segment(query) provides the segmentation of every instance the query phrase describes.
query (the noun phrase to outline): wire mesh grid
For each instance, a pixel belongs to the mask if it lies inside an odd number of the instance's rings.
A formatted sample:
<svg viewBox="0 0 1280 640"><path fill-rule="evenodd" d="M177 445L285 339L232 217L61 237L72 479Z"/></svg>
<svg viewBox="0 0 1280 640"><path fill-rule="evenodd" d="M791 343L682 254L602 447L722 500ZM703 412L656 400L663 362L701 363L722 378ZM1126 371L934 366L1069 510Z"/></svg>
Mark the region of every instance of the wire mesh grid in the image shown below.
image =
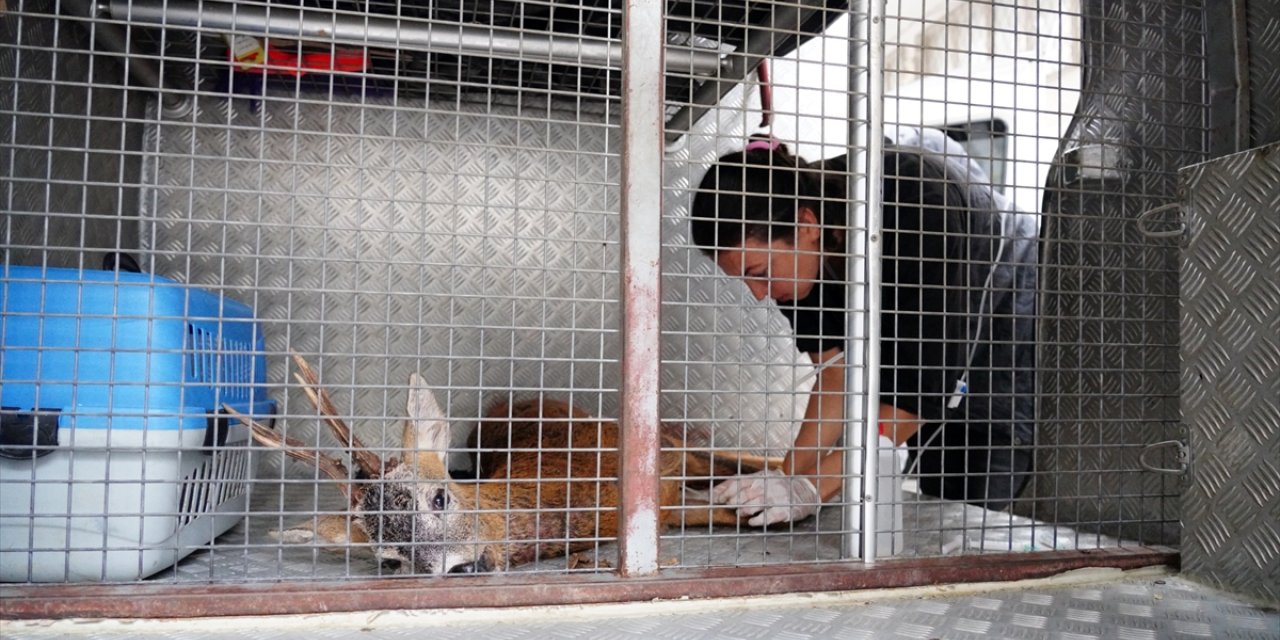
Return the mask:
<svg viewBox="0 0 1280 640"><path fill-rule="evenodd" d="M381 3L9 2L0 54L5 172L5 424L24 425L16 459L0 459L5 487L5 581L270 582L472 571L601 572L617 563L621 405L623 164L623 10L618 2ZM1075 147L1085 52L1143 47L1121 29L1090 31L1088 8L1070 0L871 3L779 2L668 2L666 24L660 396L659 564L672 567L843 562L872 544L881 558L1162 544L1176 517L1177 483L1138 465L1151 431L1176 419L1159 412L1091 414L1084 405L1162 403L1175 360L1114 358L1091 331L1124 321L1123 349L1167 348L1170 291L1142 295L1131 283L1162 280L1171 273L1166 246L1139 239L1142 255L1119 263L1074 261L1071 251L1118 251L1112 210L1059 207L1064 196L1090 202L1126 197L1125 212L1164 196L1154 183L1132 191L1130 176L1171 177L1176 165L1115 165L1111 154L1137 155L1129 136ZM768 230L784 243L748 257L735 240L699 236L699 221L723 215L697 198L756 193L762 184L706 189L706 174L799 158L815 163L802 176L823 186L798 201L821 214ZM1179 114L1200 108L1198 50L1187 44L1134 75L1163 81ZM1172 117L1151 143L1174 158L1199 153L1199 126ZM1173 31L1196 34L1195 7L1145 1ZM764 192L765 207L800 211L795 197ZM1137 509L1080 509L1091 498L1141 504ZM1089 377L1108 369L1125 381L1090 392ZM1070 305L1089 296L1120 304L1117 313ZM258 443L228 409L252 414L262 427ZM1138 476L1119 493L1086 484ZM46 327L56 317L72 323L58 343ZM1127 112L1095 121L1122 127L1139 123ZM826 416L825 436L809 430L813 410ZM774 186L797 192L794 172ZM256 320L229 312L238 301Z"/></svg>
<svg viewBox="0 0 1280 640"><path fill-rule="evenodd" d="M1081 70L1081 16L1076 3L901 3L889 3L884 37L883 131L883 271L879 397L882 443L878 446L877 545L881 556L1071 548L1120 544L1120 540L1009 513L1010 504L1033 471L1035 379L1035 305L1041 197L1051 163L1076 106ZM836 479L850 471L825 450L849 435L834 427L823 437L817 415L838 416L841 408L819 409L818 402L834 388L865 397L854 366L840 359L841 341L858 328L846 315L867 314L845 268L868 250L846 241L870 222L845 187L861 178L852 158L881 151L859 146L854 129L862 116L853 110L861 97L849 64L859 45L856 16L835 21L822 35L754 74L744 106L730 105L699 134L708 139L702 150L691 142L686 165L668 171L680 180L670 193L680 225L667 238L705 257L686 277L693 283L723 270L722 285L739 300L722 303L775 320L770 337L805 355L785 376L792 412L771 415L761 429L772 437L766 449L758 429L709 419L728 446L773 456L784 471L810 476L813 485L780 489L767 499L797 504L764 512L770 532L743 530L747 539L760 534L789 558L839 560L842 534L858 534L858 523L845 524L834 507L857 508L861 501L840 499ZM762 484L723 487L751 507ZM811 208L809 245L797 208ZM695 302L679 304L691 318L706 312ZM760 391L744 383L735 387L745 397ZM849 384L827 377L851 370ZM695 218L691 234L682 223L686 214ZM858 456L860 447L846 445L845 456ZM822 501L827 504L814 519L807 518ZM745 364L758 356L740 349Z"/></svg>

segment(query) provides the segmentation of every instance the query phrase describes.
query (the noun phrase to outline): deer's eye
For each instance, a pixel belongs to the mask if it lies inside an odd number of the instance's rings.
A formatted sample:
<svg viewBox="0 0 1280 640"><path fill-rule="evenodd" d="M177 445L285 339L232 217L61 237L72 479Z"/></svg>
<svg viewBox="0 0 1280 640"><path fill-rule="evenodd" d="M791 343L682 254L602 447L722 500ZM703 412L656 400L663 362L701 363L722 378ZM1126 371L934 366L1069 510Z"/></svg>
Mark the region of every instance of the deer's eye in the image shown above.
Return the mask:
<svg viewBox="0 0 1280 640"><path fill-rule="evenodd" d="M431 502L431 506L433 510L440 511L444 510L446 505L446 494L444 489L438 489L434 495Z"/></svg>

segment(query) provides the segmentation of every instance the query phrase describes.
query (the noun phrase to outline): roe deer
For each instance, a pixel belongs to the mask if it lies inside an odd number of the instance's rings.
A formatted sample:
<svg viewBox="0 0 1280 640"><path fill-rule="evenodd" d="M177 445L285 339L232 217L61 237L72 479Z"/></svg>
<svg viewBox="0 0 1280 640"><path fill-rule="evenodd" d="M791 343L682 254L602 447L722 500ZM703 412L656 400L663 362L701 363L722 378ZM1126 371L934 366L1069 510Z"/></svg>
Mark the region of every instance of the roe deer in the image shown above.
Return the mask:
<svg viewBox="0 0 1280 640"><path fill-rule="evenodd" d="M342 419L308 363L294 354L299 371L295 376L339 440L347 447L358 470L353 476L342 462L239 415L258 442L316 466L347 496L350 515L319 517L310 528L294 529L294 540L317 537L332 544L371 543L378 558L400 561L402 570L423 574L488 572L591 548L602 538L615 538L618 530L618 426L613 422L597 420L564 402L540 399L494 405L487 411L470 443L477 452L477 480L452 481L446 467L449 431L444 412L423 380L416 372L410 376L407 415L402 436L405 460L384 460L361 444ZM664 427L664 447L660 460L660 525L738 524L734 511L682 502L682 481L676 478L721 478L776 462L743 455L717 465L711 454L673 450L683 445L682 439Z"/></svg>

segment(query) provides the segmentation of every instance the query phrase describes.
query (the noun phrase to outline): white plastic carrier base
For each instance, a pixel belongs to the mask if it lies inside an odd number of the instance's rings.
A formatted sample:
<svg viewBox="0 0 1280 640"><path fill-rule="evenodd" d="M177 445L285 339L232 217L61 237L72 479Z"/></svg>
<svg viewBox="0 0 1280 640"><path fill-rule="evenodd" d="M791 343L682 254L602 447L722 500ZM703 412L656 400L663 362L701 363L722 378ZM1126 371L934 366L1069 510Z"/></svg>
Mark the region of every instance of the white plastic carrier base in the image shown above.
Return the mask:
<svg viewBox="0 0 1280 640"><path fill-rule="evenodd" d="M880 435L878 447L875 526L877 532L876 543L876 557L882 559L901 554L905 548L903 517L903 474L908 456L906 447L896 447L889 437ZM858 534L854 534L854 545L861 545Z"/></svg>
<svg viewBox="0 0 1280 640"><path fill-rule="evenodd" d="M139 580L175 564L195 550L208 547L216 537L241 521L247 510L248 430L239 424L231 424L226 443L215 450L201 449L206 434L203 428L128 430L62 428L57 451L33 460L0 460L0 582L114 582Z"/></svg>

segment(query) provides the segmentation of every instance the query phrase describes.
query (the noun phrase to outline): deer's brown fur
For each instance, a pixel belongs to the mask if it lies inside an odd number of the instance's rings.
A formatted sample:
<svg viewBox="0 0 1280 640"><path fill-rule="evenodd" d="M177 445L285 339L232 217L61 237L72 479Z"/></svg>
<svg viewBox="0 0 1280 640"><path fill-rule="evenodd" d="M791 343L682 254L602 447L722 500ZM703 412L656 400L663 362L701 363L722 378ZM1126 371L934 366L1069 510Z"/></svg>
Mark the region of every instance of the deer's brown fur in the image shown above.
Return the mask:
<svg viewBox="0 0 1280 640"><path fill-rule="evenodd" d="M319 467L349 497L351 516L316 519L311 525L292 530L334 544L372 542L381 557L398 559L416 573L491 571L580 551L618 535L618 424L597 419L563 401L541 398L492 405L485 413L469 445L476 455L477 480L453 481L445 467L449 428L433 394L416 374L411 376L407 420L403 434L404 460L382 461L353 437L307 363L296 355L301 381L326 422L349 449L360 474L376 482L352 482L343 463L242 417L258 442ZM737 516L729 510L683 502L682 479L722 477L741 472L741 463L720 462L709 455L685 451L677 430L664 427L659 489L660 525L737 524Z"/></svg>

